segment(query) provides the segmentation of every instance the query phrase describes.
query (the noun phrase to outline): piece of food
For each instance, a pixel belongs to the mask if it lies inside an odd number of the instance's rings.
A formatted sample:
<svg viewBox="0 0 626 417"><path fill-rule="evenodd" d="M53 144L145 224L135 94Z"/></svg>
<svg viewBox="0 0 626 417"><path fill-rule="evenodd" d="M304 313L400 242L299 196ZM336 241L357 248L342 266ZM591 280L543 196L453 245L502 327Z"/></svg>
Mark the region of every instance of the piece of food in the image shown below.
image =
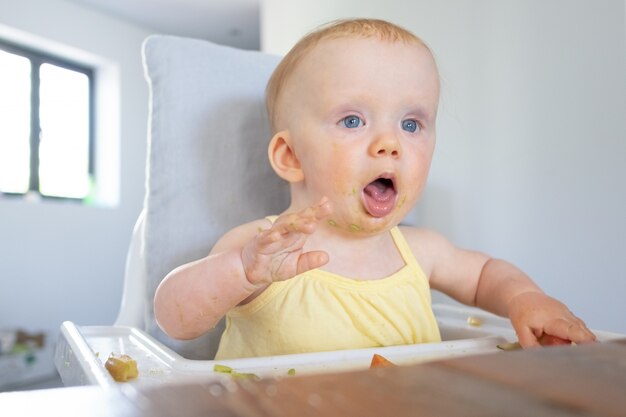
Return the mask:
<svg viewBox="0 0 626 417"><path fill-rule="evenodd" d="M483 324L483 320L477 317L473 316L469 316L467 320L467 324L474 327L479 327Z"/></svg>
<svg viewBox="0 0 626 417"><path fill-rule="evenodd" d="M394 366L396 365L384 357L378 354L374 354L371 361L370 365L370 369L375 368Z"/></svg>
<svg viewBox="0 0 626 417"><path fill-rule="evenodd" d="M138 370L136 361L128 355L124 354L118 355L112 352L106 361L105 366L115 381L120 382L124 382L138 377Z"/></svg>
<svg viewBox="0 0 626 417"><path fill-rule="evenodd" d="M261 378L257 375L253 373L242 373L235 371L233 371L229 374L234 378L253 379L258 380Z"/></svg>
<svg viewBox="0 0 626 417"><path fill-rule="evenodd" d="M235 371L234 369L228 366L219 364L215 364L213 370L218 373L223 373L231 375L234 378L243 378L260 379L260 377L255 374L251 373L243 373Z"/></svg>
<svg viewBox="0 0 626 417"><path fill-rule="evenodd" d="M215 364L214 367L214 372L225 373L231 373L233 370L234 369L228 366L219 364Z"/></svg>
<svg viewBox="0 0 626 417"><path fill-rule="evenodd" d="M296 370L294 368L290 368L287 373L288 375L292 376L296 374Z"/></svg>
<svg viewBox="0 0 626 417"><path fill-rule="evenodd" d="M498 348L505 351L509 351L522 349L522 347L519 342L514 342L510 343L506 343L498 344L497 347Z"/></svg>

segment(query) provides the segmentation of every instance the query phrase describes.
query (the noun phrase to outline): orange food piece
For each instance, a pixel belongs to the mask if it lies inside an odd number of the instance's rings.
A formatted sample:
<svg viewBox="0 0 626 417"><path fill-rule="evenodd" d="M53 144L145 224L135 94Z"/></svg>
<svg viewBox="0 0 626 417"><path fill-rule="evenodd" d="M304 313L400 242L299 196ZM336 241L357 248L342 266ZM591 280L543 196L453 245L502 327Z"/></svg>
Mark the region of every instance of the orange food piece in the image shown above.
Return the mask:
<svg viewBox="0 0 626 417"><path fill-rule="evenodd" d="M119 355L111 353L106 362L105 367L109 372L115 381L120 382L125 382L138 376L138 370L136 361L128 355L125 354Z"/></svg>
<svg viewBox="0 0 626 417"><path fill-rule="evenodd" d="M374 354L371 361L370 368L370 369L375 368L394 366L396 365L384 357L378 354Z"/></svg>

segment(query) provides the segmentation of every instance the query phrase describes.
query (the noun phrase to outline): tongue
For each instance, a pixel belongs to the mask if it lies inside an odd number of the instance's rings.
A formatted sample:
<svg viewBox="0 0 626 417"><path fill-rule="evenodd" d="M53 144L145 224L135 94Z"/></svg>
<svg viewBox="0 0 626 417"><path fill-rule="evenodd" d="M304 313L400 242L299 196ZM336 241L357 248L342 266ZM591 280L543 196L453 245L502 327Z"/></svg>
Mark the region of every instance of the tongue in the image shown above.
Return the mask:
<svg viewBox="0 0 626 417"><path fill-rule="evenodd" d="M367 185L364 190L363 198L365 207L368 213L374 217L382 217L388 214L393 210L395 203L395 197L396 193L393 187L389 186L384 181L378 180Z"/></svg>

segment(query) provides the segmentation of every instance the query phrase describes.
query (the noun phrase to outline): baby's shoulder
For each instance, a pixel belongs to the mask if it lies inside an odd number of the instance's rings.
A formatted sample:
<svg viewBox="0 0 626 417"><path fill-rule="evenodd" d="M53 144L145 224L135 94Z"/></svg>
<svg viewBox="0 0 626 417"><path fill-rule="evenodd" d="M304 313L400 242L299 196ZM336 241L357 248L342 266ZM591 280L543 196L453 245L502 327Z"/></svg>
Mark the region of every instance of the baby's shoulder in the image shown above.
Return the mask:
<svg viewBox="0 0 626 417"><path fill-rule="evenodd" d="M408 245L414 254L420 254L430 256L450 250L452 245L446 237L435 231L428 229L420 228L412 226L401 225L399 228Z"/></svg>
<svg viewBox="0 0 626 417"><path fill-rule="evenodd" d="M265 218L261 218L232 228L219 238L211 251L212 253L225 251L237 247L242 247L261 231L271 227L271 221Z"/></svg>
<svg viewBox="0 0 626 417"><path fill-rule="evenodd" d="M430 277L436 266L442 262L448 262L450 255L454 252L454 247L447 238L435 231L427 229L418 228L410 226L398 226L411 251L417 260L425 274Z"/></svg>

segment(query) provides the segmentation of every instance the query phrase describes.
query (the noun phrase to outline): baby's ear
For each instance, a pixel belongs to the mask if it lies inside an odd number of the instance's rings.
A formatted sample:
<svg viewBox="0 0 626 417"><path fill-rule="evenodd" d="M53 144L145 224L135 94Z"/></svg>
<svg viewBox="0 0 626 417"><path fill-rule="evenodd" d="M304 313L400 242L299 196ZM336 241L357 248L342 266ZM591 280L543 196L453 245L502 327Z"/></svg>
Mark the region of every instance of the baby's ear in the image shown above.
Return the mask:
<svg viewBox="0 0 626 417"><path fill-rule="evenodd" d="M304 178L300 163L293 149L290 135L288 130L284 130L275 134L271 140L268 149L268 154L270 163L277 175L289 182L294 183L302 181Z"/></svg>

